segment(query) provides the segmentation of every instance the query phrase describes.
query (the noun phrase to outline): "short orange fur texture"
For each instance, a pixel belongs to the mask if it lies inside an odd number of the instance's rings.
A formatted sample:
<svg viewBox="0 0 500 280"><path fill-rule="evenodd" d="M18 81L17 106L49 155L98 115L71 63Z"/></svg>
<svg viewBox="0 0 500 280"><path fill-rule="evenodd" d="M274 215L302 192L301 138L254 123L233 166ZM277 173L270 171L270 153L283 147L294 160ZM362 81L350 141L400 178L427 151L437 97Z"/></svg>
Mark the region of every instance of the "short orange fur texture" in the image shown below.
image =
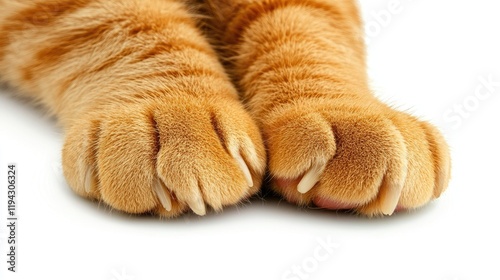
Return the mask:
<svg viewBox="0 0 500 280"><path fill-rule="evenodd" d="M204 216L209 208L217 211L245 200L258 192L267 173L272 189L291 203L335 209L350 209L367 216L392 215L397 209L416 209L436 198L446 189L450 175L450 155L444 139L436 128L405 113L393 109L376 99L368 86L361 19L355 0L130 0L117 1L91 0L0 0L0 81L14 88L18 93L42 104L56 117L64 130L63 164L66 181L77 194L104 202L115 209L130 213L152 213L165 217L175 217L188 211Z"/></svg>

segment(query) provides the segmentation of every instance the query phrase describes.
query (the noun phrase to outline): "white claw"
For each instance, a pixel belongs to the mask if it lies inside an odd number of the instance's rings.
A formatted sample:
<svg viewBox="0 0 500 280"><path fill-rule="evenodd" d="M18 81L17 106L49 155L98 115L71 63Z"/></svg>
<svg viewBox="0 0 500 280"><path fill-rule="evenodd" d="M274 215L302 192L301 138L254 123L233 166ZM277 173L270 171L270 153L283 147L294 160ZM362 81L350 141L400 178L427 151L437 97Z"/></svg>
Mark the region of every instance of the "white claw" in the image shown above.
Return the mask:
<svg viewBox="0 0 500 280"><path fill-rule="evenodd" d="M187 203L194 213L195 213L200 216L204 216L206 213L205 203L204 202L200 192L197 190L191 197L188 201L187 199Z"/></svg>
<svg viewBox="0 0 500 280"><path fill-rule="evenodd" d="M400 197L402 189L403 184L397 183L390 183L390 185L386 187L388 188L387 192L383 198L381 202L381 210L384 215L386 215L391 216L394 212L397 207Z"/></svg>
<svg viewBox="0 0 500 280"><path fill-rule="evenodd" d="M92 187L94 178L93 173L93 169L89 167L86 172L84 180L84 186L86 193L90 193L92 191Z"/></svg>
<svg viewBox="0 0 500 280"><path fill-rule="evenodd" d="M153 184L153 188L162 205L167 211L171 211L172 207L171 199L169 194L168 194L160 180L157 178Z"/></svg>
<svg viewBox="0 0 500 280"><path fill-rule="evenodd" d="M304 175L302 179L299 183L297 187L298 192L304 194L311 190L314 186L319 180L321 175L324 171L325 165L313 164L313 165L309 171Z"/></svg>
<svg viewBox="0 0 500 280"><path fill-rule="evenodd" d="M237 154L233 155L238 164L244 175L246 180L249 187L253 187L253 180L249 169L247 165L243 159L241 155L242 154L236 153Z"/></svg>

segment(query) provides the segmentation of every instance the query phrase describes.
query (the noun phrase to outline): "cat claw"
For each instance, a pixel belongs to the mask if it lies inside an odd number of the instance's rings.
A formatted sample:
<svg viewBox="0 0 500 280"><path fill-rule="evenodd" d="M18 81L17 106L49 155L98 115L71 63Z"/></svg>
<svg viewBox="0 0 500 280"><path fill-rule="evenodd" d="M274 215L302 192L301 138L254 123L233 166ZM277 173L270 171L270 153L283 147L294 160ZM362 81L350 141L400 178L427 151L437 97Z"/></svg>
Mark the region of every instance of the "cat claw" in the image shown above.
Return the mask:
<svg viewBox="0 0 500 280"><path fill-rule="evenodd" d="M199 190L196 190L194 194L192 195L190 199L186 201L188 205L192 210L194 213L200 216L204 216L206 213L206 209L204 201Z"/></svg>
<svg viewBox="0 0 500 280"><path fill-rule="evenodd" d="M160 202L166 211L171 211L172 207L171 199L169 194L167 192L163 186L163 183L157 178L153 184L153 188Z"/></svg>
<svg viewBox="0 0 500 280"><path fill-rule="evenodd" d="M400 197L402 190L403 184L399 183L389 183L387 192L383 198L381 202L381 210L384 215L391 216L395 211L397 207Z"/></svg>
<svg viewBox="0 0 500 280"><path fill-rule="evenodd" d="M310 169L303 177L297 186L298 193L299 192L303 194L304 194L311 190L314 186L319 180L325 168L324 164L313 163L312 167Z"/></svg>
<svg viewBox="0 0 500 280"><path fill-rule="evenodd" d="M86 172L84 180L84 186L86 193L90 193L92 191L92 187L94 179L94 174L93 169L89 167Z"/></svg>
<svg viewBox="0 0 500 280"><path fill-rule="evenodd" d="M249 169L247 165L243 159L240 153L235 153L237 154L233 155L245 177L246 180L249 187L253 187L253 180Z"/></svg>

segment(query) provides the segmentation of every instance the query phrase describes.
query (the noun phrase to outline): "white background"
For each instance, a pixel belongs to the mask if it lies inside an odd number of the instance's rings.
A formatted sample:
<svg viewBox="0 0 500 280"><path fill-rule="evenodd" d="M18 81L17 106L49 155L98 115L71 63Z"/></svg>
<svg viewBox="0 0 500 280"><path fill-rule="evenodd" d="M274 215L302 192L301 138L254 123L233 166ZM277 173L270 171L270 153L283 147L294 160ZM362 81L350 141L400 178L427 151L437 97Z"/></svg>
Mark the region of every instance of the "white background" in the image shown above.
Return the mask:
<svg viewBox="0 0 500 280"><path fill-rule="evenodd" d="M493 87L490 95L478 100L474 94L481 85L481 77L500 82L500 6L496 0L463 1L401 0L389 19L375 15L388 12L389 0L366 0L361 2L367 29L370 76L377 95L394 105L431 121L444 130L452 150L453 162L453 178L448 190L440 199L419 211L381 219L368 219L332 212L297 208L284 202L254 199L251 203L203 217L188 215L175 220L160 220L154 217L134 217L110 211L105 207L82 199L72 193L62 177L60 164L62 136L54 121L43 116L43 112L12 97L4 89L0 96L0 245L0 279L90 279L101 280L206 279L404 279L448 280L500 279L499 182L500 136L498 132L500 116L500 86ZM6 180L8 163L16 163L18 167L18 273L6 271ZM465 103L467 112L462 117L454 111ZM295 265L305 273L300 277L291 273ZM321 243L336 243L329 251L324 250Z"/></svg>

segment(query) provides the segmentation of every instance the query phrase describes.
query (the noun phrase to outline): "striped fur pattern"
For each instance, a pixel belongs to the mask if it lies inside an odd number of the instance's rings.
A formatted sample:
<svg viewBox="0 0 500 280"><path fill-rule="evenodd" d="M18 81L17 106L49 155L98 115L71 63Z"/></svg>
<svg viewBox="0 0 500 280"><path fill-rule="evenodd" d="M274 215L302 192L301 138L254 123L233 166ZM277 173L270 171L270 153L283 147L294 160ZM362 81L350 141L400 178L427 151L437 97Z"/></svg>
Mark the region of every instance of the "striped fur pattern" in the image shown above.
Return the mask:
<svg viewBox="0 0 500 280"><path fill-rule="evenodd" d="M267 169L272 189L292 203L335 209L351 209L368 216L389 215L399 209L415 209L438 197L446 188L450 174L450 159L446 143L436 128L405 113L394 110L373 97L367 82L361 20L354 0L216 0L194 1L168 0L0 0L0 79L24 95L42 104L57 117L65 132L63 163L65 177L74 191L82 196L102 201L114 208L129 213L153 213L165 217L175 217L190 210L203 216L209 208L218 211L226 206L236 204L258 192Z"/></svg>

